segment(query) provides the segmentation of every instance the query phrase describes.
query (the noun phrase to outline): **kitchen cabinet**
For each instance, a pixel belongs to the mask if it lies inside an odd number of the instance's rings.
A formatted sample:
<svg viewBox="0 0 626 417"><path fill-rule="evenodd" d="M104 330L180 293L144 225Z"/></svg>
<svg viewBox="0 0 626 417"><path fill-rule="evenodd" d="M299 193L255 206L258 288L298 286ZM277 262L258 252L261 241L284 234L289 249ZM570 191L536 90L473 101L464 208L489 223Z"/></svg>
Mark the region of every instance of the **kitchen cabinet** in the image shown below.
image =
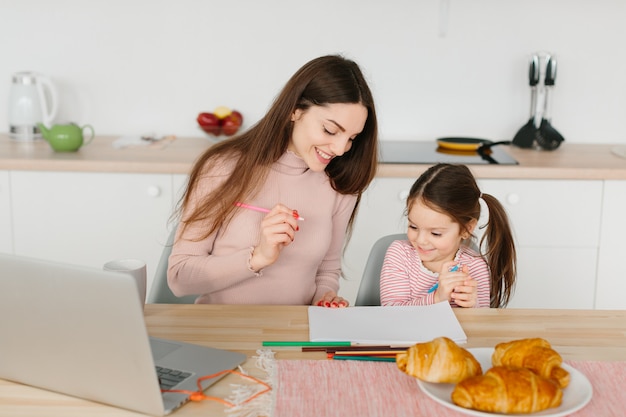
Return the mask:
<svg viewBox="0 0 626 417"><path fill-rule="evenodd" d="M7 253L13 253L12 235L11 198L9 176L9 171L0 171L0 252Z"/></svg>
<svg viewBox="0 0 626 417"><path fill-rule="evenodd" d="M10 177L13 205L13 238L15 254L100 268L109 260L124 258L138 258L147 262L148 289L168 234L168 222L173 206L173 179L171 174L148 174L26 171L10 171Z"/></svg>
<svg viewBox="0 0 626 417"><path fill-rule="evenodd" d="M116 149L111 145L118 137L98 137L88 146L75 153L54 153L44 140L23 147L0 133L0 251L84 264L96 267L115 257L143 257L148 263L149 286L165 241L171 230L170 216L181 195L194 160L211 144L204 138L179 138L164 148L156 149L143 147ZM492 193L501 200L510 214L517 240L519 279L511 307L588 308L626 308L621 295L626 288L620 257L626 250L622 232L626 227L623 213L626 209L626 166L623 159L612 154L613 144L563 144L557 152L541 152L513 147L503 147L519 165L470 165L484 192ZM373 244L380 236L407 231L404 209L406 195L415 178L428 167L421 164L380 164L376 178L363 196L352 237L345 250L340 294L354 303L368 254Z"/></svg>
<svg viewBox="0 0 626 417"><path fill-rule="evenodd" d="M605 181L604 195L602 211L601 239L602 243L599 253L598 275L596 291L596 309L626 309L626 299L624 295L626 291L626 283L624 263L621 257L626 254L626 218L625 214L626 204L626 181L612 180L614 181Z"/></svg>
<svg viewBox="0 0 626 417"><path fill-rule="evenodd" d="M595 279L597 266L597 255L600 243L600 226L603 186L603 181L583 180L482 180L478 182L482 191L493 195L503 204L510 218L515 234L518 259L518 275L515 292L509 306L529 308L594 308Z"/></svg>
<svg viewBox="0 0 626 417"><path fill-rule="evenodd" d="M518 257L518 278L515 292L508 306L522 308L594 308L594 291L599 243L603 182L588 180L493 180L479 180L481 191L494 195L505 206L514 230ZM383 235L406 231L405 201L414 178L376 178L364 195L355 225L352 238L346 249L343 266L346 279L342 281L340 294L354 303L369 250L375 241ZM479 225L487 220L482 218Z"/></svg>

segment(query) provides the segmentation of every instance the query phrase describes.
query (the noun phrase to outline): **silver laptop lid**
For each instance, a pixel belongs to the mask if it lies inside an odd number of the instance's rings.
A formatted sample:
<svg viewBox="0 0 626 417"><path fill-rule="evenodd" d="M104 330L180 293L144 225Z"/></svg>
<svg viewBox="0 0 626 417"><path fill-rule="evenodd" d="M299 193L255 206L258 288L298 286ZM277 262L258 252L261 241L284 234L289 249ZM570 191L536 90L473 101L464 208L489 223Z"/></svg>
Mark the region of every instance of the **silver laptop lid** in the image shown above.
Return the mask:
<svg viewBox="0 0 626 417"><path fill-rule="evenodd" d="M84 267L59 264L26 258L0 254L0 378L10 380L153 415L164 415L163 402L155 370L142 310L134 282L128 276Z"/></svg>

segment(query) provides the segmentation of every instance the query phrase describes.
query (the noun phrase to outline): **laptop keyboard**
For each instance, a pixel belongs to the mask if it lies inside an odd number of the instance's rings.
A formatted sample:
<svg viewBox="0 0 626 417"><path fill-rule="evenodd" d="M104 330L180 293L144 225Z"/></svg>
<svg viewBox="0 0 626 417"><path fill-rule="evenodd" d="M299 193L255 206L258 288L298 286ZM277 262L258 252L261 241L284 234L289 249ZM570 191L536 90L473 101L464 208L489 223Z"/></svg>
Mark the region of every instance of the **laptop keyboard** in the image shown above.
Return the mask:
<svg viewBox="0 0 626 417"><path fill-rule="evenodd" d="M162 390L166 390L171 389L179 383L189 377L191 373L183 371L162 367L156 366L157 375L159 380L160 387Z"/></svg>

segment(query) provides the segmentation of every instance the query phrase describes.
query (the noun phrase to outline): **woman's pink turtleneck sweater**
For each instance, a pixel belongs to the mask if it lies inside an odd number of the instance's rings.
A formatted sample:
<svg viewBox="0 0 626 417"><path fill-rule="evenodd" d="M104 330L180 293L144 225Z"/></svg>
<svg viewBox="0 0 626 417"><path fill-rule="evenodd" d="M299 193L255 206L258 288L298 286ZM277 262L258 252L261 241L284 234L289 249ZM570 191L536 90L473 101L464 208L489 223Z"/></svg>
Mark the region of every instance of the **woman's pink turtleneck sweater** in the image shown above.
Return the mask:
<svg viewBox="0 0 626 417"><path fill-rule="evenodd" d="M278 202L297 210L304 220L300 222L293 243L283 249L277 261L257 274L249 269L248 264L252 248L260 241L260 225L265 213L240 208L226 229L222 228L206 239L198 241L192 239L202 232L199 225L191 225L182 236L179 228L169 261L168 282L173 292L178 296L198 294L197 303L234 304L274 304L309 305L328 291L338 291L341 272L341 256L348 222L356 202L356 196L339 194L331 187L326 172L312 172L300 157L288 151L273 165L265 184L254 199L245 203L270 209ZM235 167L235 163L228 163L210 170L202 178L196 191L204 195L220 184Z"/></svg>

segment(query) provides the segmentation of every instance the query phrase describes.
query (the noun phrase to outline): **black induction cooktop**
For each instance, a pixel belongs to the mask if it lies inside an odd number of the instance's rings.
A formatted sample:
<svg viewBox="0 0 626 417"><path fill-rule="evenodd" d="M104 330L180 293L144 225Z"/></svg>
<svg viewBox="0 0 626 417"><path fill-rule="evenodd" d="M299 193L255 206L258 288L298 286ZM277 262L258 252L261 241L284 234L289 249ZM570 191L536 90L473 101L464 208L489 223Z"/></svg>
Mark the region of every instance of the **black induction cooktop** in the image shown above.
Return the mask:
<svg viewBox="0 0 626 417"><path fill-rule="evenodd" d="M389 141L381 140L379 144L381 151L381 163L400 164L430 164L441 163L476 164L492 164L515 165L519 163L505 151L506 146L496 145L490 148L485 155L481 155L475 151L464 151L445 149L440 147L436 141Z"/></svg>

